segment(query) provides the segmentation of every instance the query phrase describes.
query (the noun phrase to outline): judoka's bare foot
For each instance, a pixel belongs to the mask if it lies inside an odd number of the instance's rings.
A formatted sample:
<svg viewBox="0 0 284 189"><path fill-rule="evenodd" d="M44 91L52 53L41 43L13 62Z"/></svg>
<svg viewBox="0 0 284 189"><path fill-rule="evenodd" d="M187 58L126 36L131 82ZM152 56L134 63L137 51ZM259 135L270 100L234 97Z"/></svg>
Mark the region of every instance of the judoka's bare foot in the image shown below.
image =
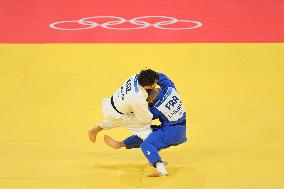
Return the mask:
<svg viewBox="0 0 284 189"><path fill-rule="evenodd" d="M156 171L153 172L153 173L146 175L149 177L156 177L167 176L170 174L161 174L160 172Z"/></svg>
<svg viewBox="0 0 284 189"><path fill-rule="evenodd" d="M109 136L108 135L104 135L104 140L107 145L114 149L118 149L122 147L125 147L124 143L119 141L117 141L113 139Z"/></svg>
<svg viewBox="0 0 284 189"><path fill-rule="evenodd" d="M94 144L96 141L96 137L98 133L102 130L104 129L99 126L98 126L94 128L93 128L88 131L90 141L91 140Z"/></svg>

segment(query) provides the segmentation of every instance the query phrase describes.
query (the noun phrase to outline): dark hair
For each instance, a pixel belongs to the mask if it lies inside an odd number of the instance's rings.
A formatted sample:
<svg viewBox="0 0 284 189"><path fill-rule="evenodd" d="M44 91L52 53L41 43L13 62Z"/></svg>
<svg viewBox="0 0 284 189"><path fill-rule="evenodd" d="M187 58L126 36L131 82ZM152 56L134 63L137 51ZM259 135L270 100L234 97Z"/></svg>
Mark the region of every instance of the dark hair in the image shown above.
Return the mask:
<svg viewBox="0 0 284 189"><path fill-rule="evenodd" d="M159 93L160 89L156 88L154 89L150 89L146 90L148 94L147 102L151 101L150 100L154 101L157 97Z"/></svg>
<svg viewBox="0 0 284 189"><path fill-rule="evenodd" d="M147 69L143 70L139 73L138 78L138 82L142 87L147 86L153 85L157 79L158 80L159 80L159 76L158 73L150 69Z"/></svg>

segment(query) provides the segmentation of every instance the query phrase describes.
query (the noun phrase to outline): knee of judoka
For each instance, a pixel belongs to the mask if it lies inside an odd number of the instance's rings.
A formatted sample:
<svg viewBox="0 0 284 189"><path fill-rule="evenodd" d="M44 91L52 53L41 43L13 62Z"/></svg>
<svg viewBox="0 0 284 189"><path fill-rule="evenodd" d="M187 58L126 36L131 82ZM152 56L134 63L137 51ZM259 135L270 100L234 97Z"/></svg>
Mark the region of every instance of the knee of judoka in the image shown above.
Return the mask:
<svg viewBox="0 0 284 189"><path fill-rule="evenodd" d="M148 148L146 147L150 144L146 144L148 143L144 141L144 142L141 143L140 148L143 152L143 149Z"/></svg>
<svg viewBox="0 0 284 189"><path fill-rule="evenodd" d="M141 145L140 144L140 149L144 152L151 150L155 147L150 143L146 141L143 141Z"/></svg>

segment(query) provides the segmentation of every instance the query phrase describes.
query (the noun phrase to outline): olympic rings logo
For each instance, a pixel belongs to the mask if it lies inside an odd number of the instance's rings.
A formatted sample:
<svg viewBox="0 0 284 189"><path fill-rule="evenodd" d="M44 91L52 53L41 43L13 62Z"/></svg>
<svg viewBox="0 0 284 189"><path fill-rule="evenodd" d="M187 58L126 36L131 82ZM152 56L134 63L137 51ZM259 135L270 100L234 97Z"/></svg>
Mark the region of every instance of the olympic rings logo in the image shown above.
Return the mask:
<svg viewBox="0 0 284 189"><path fill-rule="evenodd" d="M77 30L84 30L99 27L112 30L135 30L144 29L149 27L153 27L157 29L168 30L189 30L198 28L202 26L202 23L198 21L188 20L180 20L172 17L166 16L144 16L133 18L127 21L125 18L114 16L91 16L93 17L82 18L78 20L74 20L58 21L51 24L49 26L54 29L59 30L70 30L68 31ZM145 21L151 19L159 19L163 20L154 23L147 21ZM103 23L98 23L99 19L111 19L111 21L106 21ZM174 24L186 24L186 26L174 26ZM75 27L69 25L80 25ZM124 23L127 26L123 26Z"/></svg>

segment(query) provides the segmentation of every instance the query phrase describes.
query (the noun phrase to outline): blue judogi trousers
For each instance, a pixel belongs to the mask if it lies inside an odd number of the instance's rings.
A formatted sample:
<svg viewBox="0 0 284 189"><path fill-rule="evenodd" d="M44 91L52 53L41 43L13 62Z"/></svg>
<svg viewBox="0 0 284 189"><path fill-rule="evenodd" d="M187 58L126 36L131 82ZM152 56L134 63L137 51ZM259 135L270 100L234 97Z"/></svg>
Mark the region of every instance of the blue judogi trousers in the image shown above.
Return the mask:
<svg viewBox="0 0 284 189"><path fill-rule="evenodd" d="M162 126L153 128L152 126L153 131L144 141L136 135L133 135L127 138L123 141L126 146L127 149L136 148L140 148L145 156L154 167L157 162L162 162L161 158L158 152L162 149L164 149L181 144L187 141L186 134L186 126L184 125L177 125L173 126Z"/></svg>

